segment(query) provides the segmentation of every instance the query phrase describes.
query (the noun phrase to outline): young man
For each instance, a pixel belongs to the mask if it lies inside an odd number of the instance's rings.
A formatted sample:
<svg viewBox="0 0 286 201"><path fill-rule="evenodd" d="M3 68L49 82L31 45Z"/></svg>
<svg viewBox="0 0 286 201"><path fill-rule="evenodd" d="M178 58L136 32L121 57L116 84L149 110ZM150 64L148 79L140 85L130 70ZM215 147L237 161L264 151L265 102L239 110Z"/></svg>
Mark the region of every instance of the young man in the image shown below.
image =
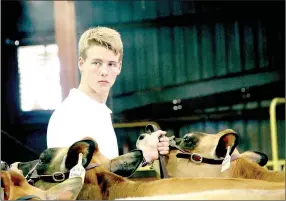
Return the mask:
<svg viewBox="0 0 286 201"><path fill-rule="evenodd" d="M78 46L79 50L79 59L78 63L81 74L81 79L79 87L71 90L69 95L55 111L52 115L48 124L47 137L47 144L48 148L52 147L69 146L87 136L91 137L96 140L100 148L101 153L111 159L119 156L117 140L111 120L111 111L106 105L109 92L121 70L122 66L123 50L123 45L120 34L116 31L112 29L104 27L96 27L86 31L81 35ZM169 140L165 135L165 131L160 130L155 133L159 136L163 135L158 144L158 151L163 155L168 153L169 147ZM143 154L147 163L158 158L158 152L147 153L144 149Z"/></svg>

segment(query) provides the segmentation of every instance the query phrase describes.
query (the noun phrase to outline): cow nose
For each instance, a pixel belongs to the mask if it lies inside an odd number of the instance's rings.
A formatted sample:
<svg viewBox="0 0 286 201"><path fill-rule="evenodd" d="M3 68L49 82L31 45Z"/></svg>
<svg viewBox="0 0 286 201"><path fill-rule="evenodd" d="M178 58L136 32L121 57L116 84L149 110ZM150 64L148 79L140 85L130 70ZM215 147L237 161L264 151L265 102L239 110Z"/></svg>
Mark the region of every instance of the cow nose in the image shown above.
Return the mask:
<svg viewBox="0 0 286 201"><path fill-rule="evenodd" d="M145 135L140 135L139 138L139 140L143 140L145 137Z"/></svg>

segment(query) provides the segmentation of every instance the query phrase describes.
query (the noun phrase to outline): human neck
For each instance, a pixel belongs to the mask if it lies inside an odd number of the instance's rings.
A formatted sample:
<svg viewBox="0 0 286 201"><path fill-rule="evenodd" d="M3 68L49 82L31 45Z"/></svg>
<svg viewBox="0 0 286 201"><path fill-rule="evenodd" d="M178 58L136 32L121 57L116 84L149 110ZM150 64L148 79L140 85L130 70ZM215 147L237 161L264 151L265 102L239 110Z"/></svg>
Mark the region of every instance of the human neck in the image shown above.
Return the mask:
<svg viewBox="0 0 286 201"><path fill-rule="evenodd" d="M106 103L108 97L108 93L102 94L100 94L93 90L89 87L81 83L78 88L80 91L84 93L92 99L100 103Z"/></svg>

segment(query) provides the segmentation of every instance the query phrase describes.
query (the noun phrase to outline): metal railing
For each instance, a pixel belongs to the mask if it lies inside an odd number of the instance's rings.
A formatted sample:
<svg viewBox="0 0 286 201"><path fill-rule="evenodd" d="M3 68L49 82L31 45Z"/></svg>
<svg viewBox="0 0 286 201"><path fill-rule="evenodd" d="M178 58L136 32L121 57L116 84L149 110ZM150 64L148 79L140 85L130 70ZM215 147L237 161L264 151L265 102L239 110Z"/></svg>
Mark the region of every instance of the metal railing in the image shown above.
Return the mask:
<svg viewBox="0 0 286 201"><path fill-rule="evenodd" d="M276 113L276 108L277 104L279 104L286 103L286 99L285 98L281 98L277 97L271 101L269 110L270 116L270 126L271 138L272 156L272 161L268 161L266 167L270 167L273 166L273 170L277 171L281 171L282 170L282 166L284 166L284 172L285 170L285 159L283 160L279 160L278 151L277 132Z"/></svg>

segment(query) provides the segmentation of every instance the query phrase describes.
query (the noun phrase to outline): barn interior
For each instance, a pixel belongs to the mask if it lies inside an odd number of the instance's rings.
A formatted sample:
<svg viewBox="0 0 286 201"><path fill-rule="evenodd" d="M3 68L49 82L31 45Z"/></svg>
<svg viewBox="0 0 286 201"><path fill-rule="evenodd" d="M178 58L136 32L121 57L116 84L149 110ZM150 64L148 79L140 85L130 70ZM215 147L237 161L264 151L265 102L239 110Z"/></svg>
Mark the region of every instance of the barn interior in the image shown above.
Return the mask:
<svg viewBox="0 0 286 201"><path fill-rule="evenodd" d="M186 133L198 131L214 134L226 128L234 129L240 136L239 151L254 150L266 153L271 161L273 157L273 147L271 135L270 107L274 100L279 100L275 110L277 143L278 159L284 161L285 157L285 1L206 1L184 0L151 0L65 1L18 1L1 1L1 16L2 20L1 39L1 160L11 163L17 161L27 161L36 159L42 151L46 149L46 135L48 122L54 110L68 94L69 90L79 84L80 75L77 64L77 42L81 34L90 27L103 26L114 28L121 33L124 45L123 69L108 98L107 105L113 112L112 119L118 141L120 155L136 148L135 143L139 135L144 132L145 124L155 122L170 136L182 137Z"/></svg>

